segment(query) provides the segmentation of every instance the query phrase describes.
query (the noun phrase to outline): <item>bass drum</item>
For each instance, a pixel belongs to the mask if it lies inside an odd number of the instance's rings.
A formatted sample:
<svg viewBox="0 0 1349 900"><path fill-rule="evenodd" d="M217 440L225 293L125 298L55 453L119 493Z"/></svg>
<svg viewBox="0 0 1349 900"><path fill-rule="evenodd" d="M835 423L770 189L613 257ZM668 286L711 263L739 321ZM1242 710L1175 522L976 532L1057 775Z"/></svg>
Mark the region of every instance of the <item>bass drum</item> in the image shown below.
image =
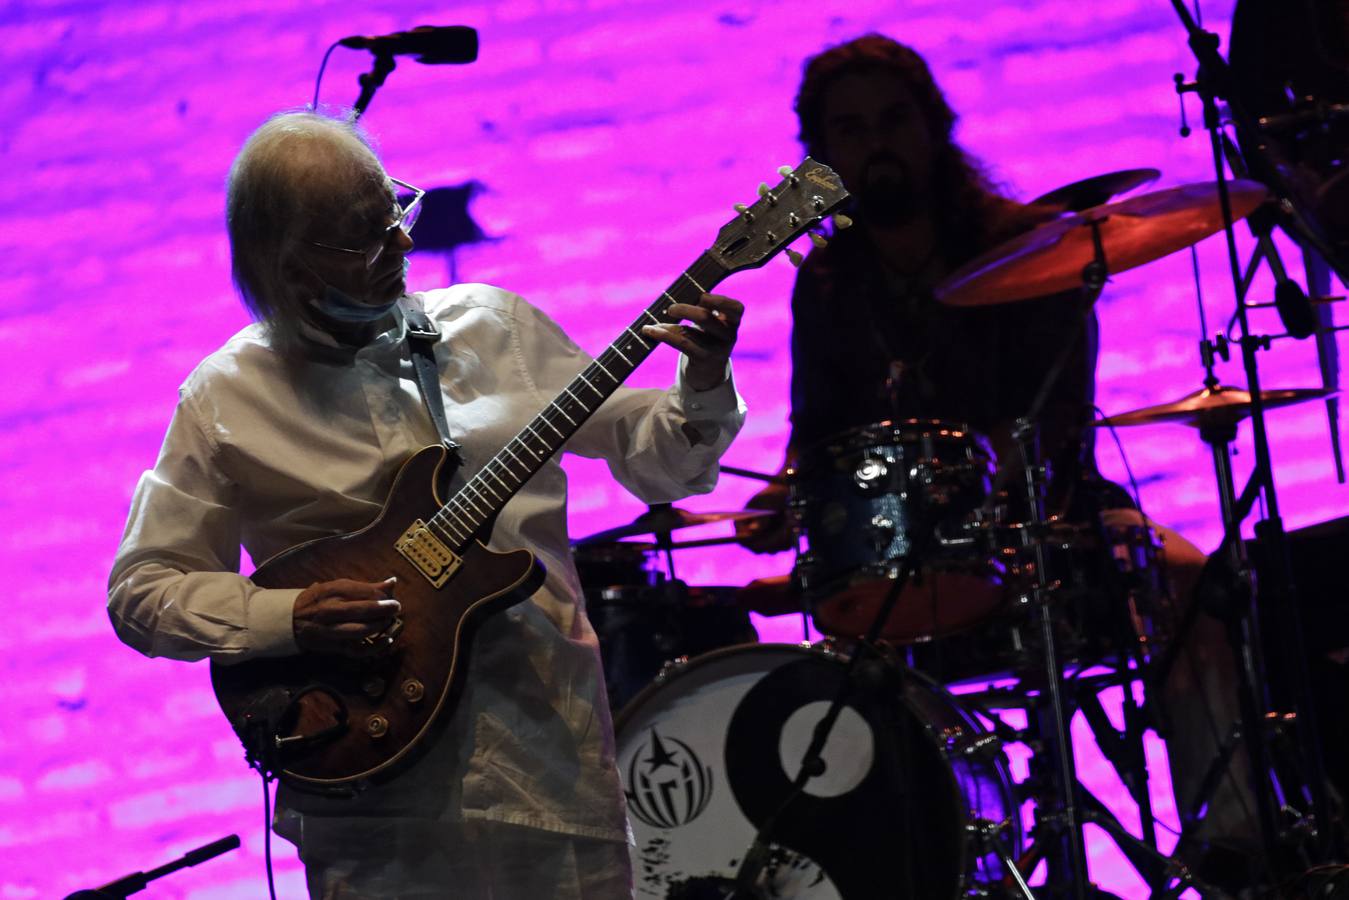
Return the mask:
<svg viewBox="0 0 1349 900"><path fill-rule="evenodd" d="M1023 845L1010 780L995 740L935 681L879 658L863 662L855 693L841 714L823 753L826 768L780 815L755 897L861 900L898 897L931 900L959 897L1002 878L998 857L975 836L975 824L1006 823L998 838L1014 857ZM781 807L812 735L845 673L846 658L830 649L768 644L725 648L669 669L625 708L617 721L617 755L635 840L633 864L637 897L677 900L725 896L759 828Z"/></svg>

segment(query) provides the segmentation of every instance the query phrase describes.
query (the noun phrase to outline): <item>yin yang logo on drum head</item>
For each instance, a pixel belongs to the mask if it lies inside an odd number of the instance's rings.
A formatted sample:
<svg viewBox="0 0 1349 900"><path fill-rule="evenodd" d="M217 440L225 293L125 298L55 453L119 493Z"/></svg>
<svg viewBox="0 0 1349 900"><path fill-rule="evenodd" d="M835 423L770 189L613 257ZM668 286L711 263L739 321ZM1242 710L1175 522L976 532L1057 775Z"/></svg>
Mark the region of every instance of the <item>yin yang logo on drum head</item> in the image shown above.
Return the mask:
<svg viewBox="0 0 1349 900"><path fill-rule="evenodd" d="M653 725L647 743L633 755L628 767L626 796L630 813L644 823L657 828L676 828L692 822L706 809L713 790L713 776L711 768L703 763L688 744L672 736L662 737Z"/></svg>

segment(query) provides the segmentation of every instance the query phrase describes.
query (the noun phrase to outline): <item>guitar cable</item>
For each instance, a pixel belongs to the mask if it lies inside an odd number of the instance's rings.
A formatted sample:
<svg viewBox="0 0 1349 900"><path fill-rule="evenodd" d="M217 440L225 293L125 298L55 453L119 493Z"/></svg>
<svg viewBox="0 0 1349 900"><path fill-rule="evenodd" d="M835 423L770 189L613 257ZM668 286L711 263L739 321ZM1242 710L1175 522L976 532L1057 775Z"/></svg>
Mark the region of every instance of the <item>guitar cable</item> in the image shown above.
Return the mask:
<svg viewBox="0 0 1349 900"><path fill-rule="evenodd" d="M276 900L273 866L272 861L272 808L270 794L270 782L273 776L259 766L258 770L262 781L264 805L264 846L266 874L270 900Z"/></svg>

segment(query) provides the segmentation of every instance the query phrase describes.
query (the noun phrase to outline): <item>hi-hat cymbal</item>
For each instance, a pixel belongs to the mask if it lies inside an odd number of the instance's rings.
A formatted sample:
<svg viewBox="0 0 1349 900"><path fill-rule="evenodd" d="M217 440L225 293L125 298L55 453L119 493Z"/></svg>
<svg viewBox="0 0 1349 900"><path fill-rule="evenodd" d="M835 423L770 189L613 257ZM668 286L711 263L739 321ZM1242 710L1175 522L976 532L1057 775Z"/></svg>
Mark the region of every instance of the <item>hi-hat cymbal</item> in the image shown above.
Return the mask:
<svg viewBox="0 0 1349 900"><path fill-rule="evenodd" d="M961 267L934 289L938 301L953 306L992 305L1039 297L1081 287L1084 267L1094 259L1093 222L1099 230L1108 273L1115 274L1150 262L1191 245L1221 229L1223 222L1216 183L1196 183L1145 194L1057 218L999 246ZM1266 198L1267 189L1257 182L1236 180L1228 183L1233 218L1240 219L1252 212Z"/></svg>
<svg viewBox="0 0 1349 900"><path fill-rule="evenodd" d="M685 528L722 522L735 522L768 517L775 514L768 511L747 510L724 512L690 512L665 504L655 504L631 523L602 531L574 541L577 546L606 543L625 538L646 535L663 535Z"/></svg>
<svg viewBox="0 0 1349 900"><path fill-rule="evenodd" d="M1095 421L1094 426L1126 426L1173 422L1199 427L1236 423L1249 416L1252 398L1248 391L1230 386L1219 386L1193 392L1176 401L1143 408ZM1271 408L1286 406L1329 396L1337 392L1324 388L1304 389L1275 389L1261 391L1263 405Z"/></svg>
<svg viewBox="0 0 1349 900"><path fill-rule="evenodd" d="M1030 201L1032 205L1059 209L1064 211L1079 212L1105 203L1114 197L1137 189L1155 181L1160 177L1160 171L1153 168L1138 168L1102 174L1067 184Z"/></svg>

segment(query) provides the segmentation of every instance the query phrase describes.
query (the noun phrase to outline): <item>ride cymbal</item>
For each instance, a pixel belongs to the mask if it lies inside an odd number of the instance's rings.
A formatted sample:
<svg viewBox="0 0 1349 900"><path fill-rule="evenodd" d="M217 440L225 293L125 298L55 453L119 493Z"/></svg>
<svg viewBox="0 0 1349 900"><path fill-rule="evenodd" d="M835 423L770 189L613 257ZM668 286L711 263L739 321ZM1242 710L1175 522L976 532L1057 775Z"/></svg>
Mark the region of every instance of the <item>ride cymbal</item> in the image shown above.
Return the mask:
<svg viewBox="0 0 1349 900"><path fill-rule="evenodd" d="M1094 260L1093 223L1099 231L1108 274L1115 274L1151 262L1197 242L1221 229L1223 220L1216 183L1197 183L1153 192L1060 217L1008 241L961 267L935 288L935 297L943 304L955 306L993 305L1040 297L1083 286L1083 268ZM1257 182L1236 180L1228 183L1233 219L1244 218L1262 203L1268 190Z"/></svg>
<svg viewBox="0 0 1349 900"><path fill-rule="evenodd" d="M1153 424L1161 422L1176 422L1194 427L1236 423L1250 415L1251 395L1247 390L1221 385L1215 388L1206 388L1193 392L1178 400L1142 408L1092 422L1093 426L1127 426ZM1337 392L1326 388L1272 389L1260 392L1263 405L1270 408L1288 406L1329 396Z"/></svg>

